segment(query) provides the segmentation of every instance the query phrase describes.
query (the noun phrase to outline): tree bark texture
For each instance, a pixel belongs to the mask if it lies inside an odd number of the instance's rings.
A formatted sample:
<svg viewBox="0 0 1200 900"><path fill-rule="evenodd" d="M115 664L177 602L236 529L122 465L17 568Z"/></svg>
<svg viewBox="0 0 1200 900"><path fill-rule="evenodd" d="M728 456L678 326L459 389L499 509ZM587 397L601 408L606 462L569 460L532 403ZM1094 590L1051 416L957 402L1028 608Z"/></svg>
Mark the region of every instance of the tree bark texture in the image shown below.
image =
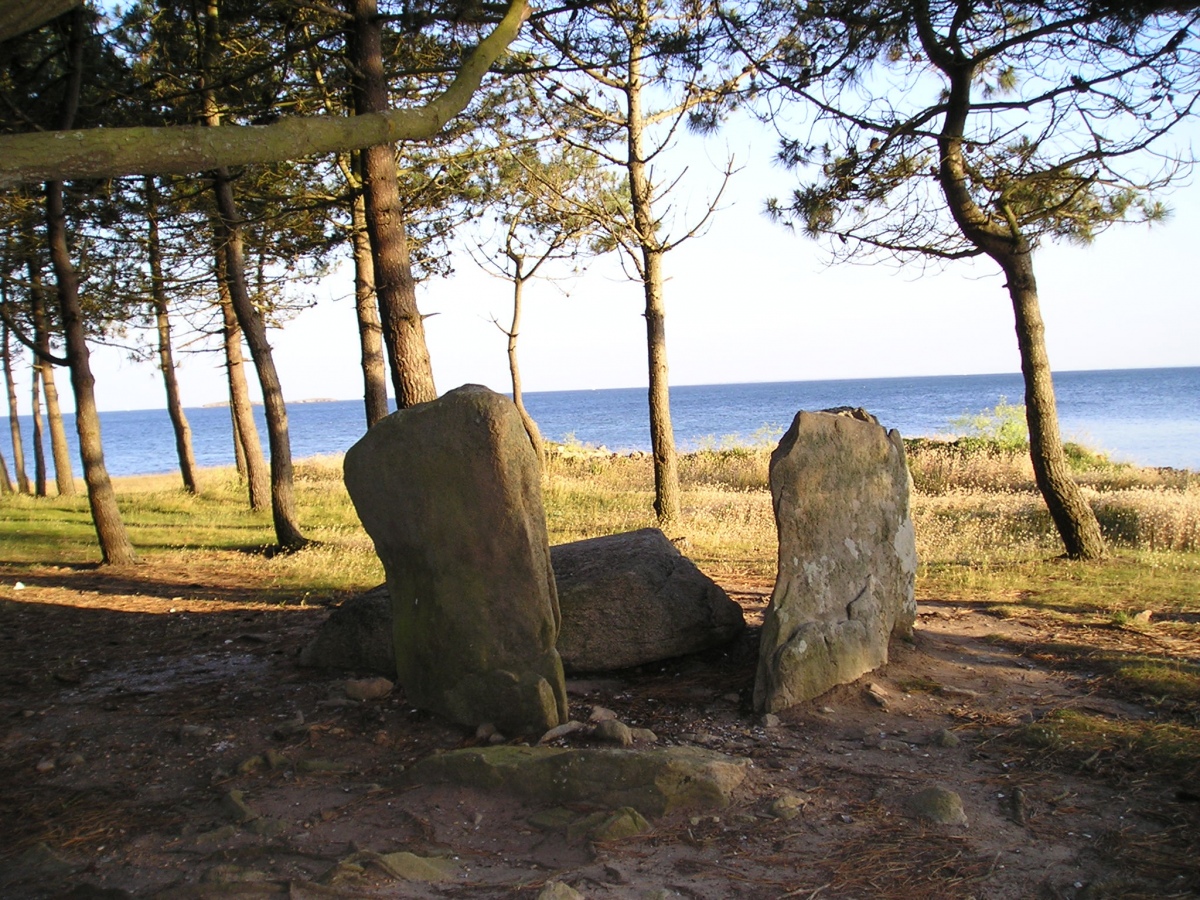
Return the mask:
<svg viewBox="0 0 1200 900"><path fill-rule="evenodd" d="M233 309L228 282L228 266L226 260L226 247L222 244L218 249L218 287L223 318L224 340L235 451L235 457L240 454L248 487L250 509L257 510L266 508L271 502L270 482L253 413L242 353L242 332Z"/></svg>
<svg viewBox="0 0 1200 900"><path fill-rule="evenodd" d="M68 250L61 181L46 184L47 204L47 231L52 262L57 281L61 323L63 330L76 409L75 418L81 458L90 507L104 563L114 565L128 565L136 562L136 556L122 520L104 459L99 418L94 395L94 378L90 368L90 356L79 298L77 277Z"/></svg>
<svg viewBox="0 0 1200 900"><path fill-rule="evenodd" d="M240 479L247 480L247 465L245 452L239 430L237 416L234 410L231 393L230 407L232 432L235 462L235 469Z"/></svg>
<svg viewBox="0 0 1200 900"><path fill-rule="evenodd" d="M655 220L652 207L653 189L647 170L644 145L643 78L641 67L644 40L636 31L630 41L629 72L627 91L627 164L631 204L641 252L640 274L643 282L647 333L649 421L654 469L655 491L654 509L659 523L664 526L677 522L682 514L677 454L670 411L662 263L662 252L658 245ZM634 29L648 27L649 11L645 2L639 4L640 18Z"/></svg>
<svg viewBox="0 0 1200 900"><path fill-rule="evenodd" d="M7 325L2 325L3 337L2 343L3 357L3 366L6 384L9 412L10 433L12 441L14 461L13 465L18 491L23 494L30 494L30 485L25 466L24 451L19 419L19 410L14 376L12 370L11 350Z"/></svg>
<svg viewBox="0 0 1200 900"><path fill-rule="evenodd" d="M90 366L90 355L78 289L78 281L68 246L62 182L53 180L45 183L47 240L57 285L61 325L66 346L66 355L75 402L75 419L82 465L89 503L104 564L127 565L137 562L136 556L119 511L114 490L104 462L100 422L94 396L94 378ZM62 106L62 128L70 128L77 110L83 74L82 63L85 23L83 10L77 8L72 14L72 25L69 49L70 73Z"/></svg>
<svg viewBox="0 0 1200 900"><path fill-rule="evenodd" d="M15 493L15 486L11 480L7 463L4 454L0 450L0 494L11 494Z"/></svg>
<svg viewBox="0 0 1200 900"><path fill-rule="evenodd" d="M671 421L665 325L665 307L662 290L661 253L647 251L644 255L647 274L645 284L649 377L649 403L650 427L655 479L655 513L660 523L667 524L678 521L681 514L681 496L678 467L678 458Z"/></svg>
<svg viewBox="0 0 1200 900"><path fill-rule="evenodd" d="M40 270L30 256L29 265L31 311L34 330L34 340L38 350L34 360L34 366L40 376L51 442L51 448L55 469L56 486L59 496L74 496L76 492L73 477L70 456L52 364L47 357L50 353L50 337L44 309Z"/></svg>
<svg viewBox="0 0 1200 900"><path fill-rule="evenodd" d="M161 246L158 221L157 186L153 175L143 179L147 224L147 248L151 277L151 291L156 320L160 369L163 375L168 413L172 423L181 476L185 489L190 493L198 493L198 481L190 428L180 397L173 355L168 304L162 267Z"/></svg>
<svg viewBox="0 0 1200 900"><path fill-rule="evenodd" d="M225 269L230 305L247 342L260 384L267 426L270 468L272 517L278 546L284 550L296 550L308 543L300 532L295 510L293 471L286 408L263 318L252 301L247 284L241 219L228 170L219 166L211 174L219 227L218 236L224 250ZM213 84L220 45L219 22L219 5L217 0L207 0L203 23L203 61L200 75L206 128L217 134L224 130Z"/></svg>
<svg viewBox="0 0 1200 900"><path fill-rule="evenodd" d="M285 550L296 550L308 543L300 531L295 510L293 471L286 407L263 320L251 299L246 282L240 218L228 173L219 169L214 175L214 187L226 250L226 260L231 304L238 323L246 338L262 390L267 427L270 458L272 515L278 545Z"/></svg>
<svg viewBox="0 0 1200 900"><path fill-rule="evenodd" d="M1015 316L1016 331L1025 386L1025 401L1031 456L1036 482L1064 544L1068 558L1097 559L1105 556L1105 545L1096 516L1071 475L1060 436L1051 369L1045 344L1044 325L1040 312L1037 289L1030 256L1027 252L1018 255L1004 266Z"/></svg>
<svg viewBox="0 0 1200 900"><path fill-rule="evenodd" d="M466 108L490 66L502 56L530 11L525 0L513 0L500 24L468 55L448 89L422 107L346 117L320 116L286 118L267 126L226 126L220 133L197 126L110 128L0 135L0 187L51 179L100 178L131 174L170 173L185 174L245 164L273 162L431 137Z"/></svg>
<svg viewBox="0 0 1200 900"><path fill-rule="evenodd" d="M34 460L34 496L43 497L48 496L47 481L47 471L44 447L44 420L42 412L41 389L41 369L36 357L31 367L31 382L30 386L32 415L32 445Z"/></svg>
<svg viewBox="0 0 1200 900"><path fill-rule="evenodd" d="M373 254L376 293L398 409L402 409L437 398L421 313L418 308L396 168L395 150L391 144L380 143L362 150L366 223ZM346 0L353 21L347 42L351 68L356 74L354 96L358 114L381 113L389 109L387 82L383 68L382 29L375 0Z"/></svg>
<svg viewBox="0 0 1200 900"><path fill-rule="evenodd" d="M357 322L360 341L360 353L364 384L364 399L367 428L371 427L389 414L386 373L381 324L377 307L373 258L370 240L367 230L365 200L361 188L353 191L352 209L352 236L355 271L355 293Z"/></svg>

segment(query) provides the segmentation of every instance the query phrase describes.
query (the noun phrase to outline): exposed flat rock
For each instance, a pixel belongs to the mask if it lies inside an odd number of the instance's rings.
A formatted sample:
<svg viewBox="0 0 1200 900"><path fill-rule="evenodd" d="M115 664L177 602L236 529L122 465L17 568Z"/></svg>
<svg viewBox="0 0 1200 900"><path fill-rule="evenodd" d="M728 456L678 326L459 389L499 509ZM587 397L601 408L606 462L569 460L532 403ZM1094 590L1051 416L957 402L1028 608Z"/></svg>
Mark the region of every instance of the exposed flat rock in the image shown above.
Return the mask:
<svg viewBox="0 0 1200 900"><path fill-rule="evenodd" d="M428 757L415 765L407 775L413 784L452 783L472 787L507 791L527 799L552 804L591 802L613 809L631 807L646 815L656 816L677 810L720 809L730 805L732 793L743 783L750 768L749 761L690 746L648 750L572 749L545 747L499 746L456 750Z"/></svg>

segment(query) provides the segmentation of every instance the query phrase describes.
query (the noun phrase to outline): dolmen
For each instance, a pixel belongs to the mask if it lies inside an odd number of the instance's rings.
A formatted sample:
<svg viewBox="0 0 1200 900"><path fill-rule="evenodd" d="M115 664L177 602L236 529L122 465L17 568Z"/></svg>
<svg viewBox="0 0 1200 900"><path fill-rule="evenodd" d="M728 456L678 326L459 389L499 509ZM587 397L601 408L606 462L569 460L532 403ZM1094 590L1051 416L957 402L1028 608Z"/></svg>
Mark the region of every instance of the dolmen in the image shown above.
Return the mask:
<svg viewBox="0 0 1200 900"><path fill-rule="evenodd" d="M410 703L471 727L490 722L508 734L542 733L568 719L562 662L556 649L560 620L555 580L551 569L538 460L511 400L482 386L466 385L433 401L399 411L379 422L345 454L344 477L352 502L383 563L391 606L397 677Z"/></svg>
<svg viewBox="0 0 1200 900"><path fill-rule="evenodd" d="M891 637L910 637L916 616L914 589L917 560L914 531L909 508L910 480L902 440L897 430L886 431L873 416L861 409L840 408L818 412L799 412L771 456L769 478L779 538L776 585L764 620L753 702L759 712L775 712L816 697L839 684L848 683L887 662Z"/></svg>
<svg viewBox="0 0 1200 900"><path fill-rule="evenodd" d="M667 660L728 644L746 629L742 608L680 551L658 528L649 528L552 546L550 551L562 620L556 646L567 674L609 672ZM335 609L300 655L299 664L325 669L370 672L395 678L396 668L387 585L348 599Z"/></svg>

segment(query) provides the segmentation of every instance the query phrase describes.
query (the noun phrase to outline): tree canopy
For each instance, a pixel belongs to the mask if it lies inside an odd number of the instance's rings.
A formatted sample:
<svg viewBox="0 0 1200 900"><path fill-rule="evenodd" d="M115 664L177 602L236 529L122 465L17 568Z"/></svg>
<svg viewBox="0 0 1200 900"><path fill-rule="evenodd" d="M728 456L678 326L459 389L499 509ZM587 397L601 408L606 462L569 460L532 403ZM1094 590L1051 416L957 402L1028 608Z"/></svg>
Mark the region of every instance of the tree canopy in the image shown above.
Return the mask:
<svg viewBox="0 0 1200 900"><path fill-rule="evenodd" d="M22 182L142 174L189 173L226 166L278 161L429 137L466 108L490 67L503 55L528 15L527 0L511 0L504 17L465 59L451 84L441 93L421 106L353 116L309 116L287 117L266 125L227 125L215 130L199 125L147 127L110 127L0 135L0 188Z"/></svg>

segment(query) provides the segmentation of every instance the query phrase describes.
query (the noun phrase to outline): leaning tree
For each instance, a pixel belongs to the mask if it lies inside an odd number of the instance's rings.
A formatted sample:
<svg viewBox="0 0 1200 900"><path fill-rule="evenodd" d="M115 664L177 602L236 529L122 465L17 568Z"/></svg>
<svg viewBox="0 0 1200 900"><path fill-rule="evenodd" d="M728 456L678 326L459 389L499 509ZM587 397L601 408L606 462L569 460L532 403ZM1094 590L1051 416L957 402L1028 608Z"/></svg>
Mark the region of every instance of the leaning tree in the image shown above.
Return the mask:
<svg viewBox="0 0 1200 900"><path fill-rule="evenodd" d="M1035 250L1048 240L1086 243L1115 222L1160 220L1165 210L1153 195L1191 162L1165 139L1194 110L1200 78L1195 14L1162 3L1120 4L1078 0L924 0L913 3L880 0L820 6L764 5L758 12L787 35L791 50L766 70L770 83L813 112L808 133L784 136L780 159L800 172L803 182L788 198L769 201L770 214L815 236L829 236L834 258L866 254L904 261L955 260L986 256L1000 268L1014 312L1035 478L1070 558L1097 558L1106 552L1096 517L1070 473L1062 446L1034 267Z"/></svg>

